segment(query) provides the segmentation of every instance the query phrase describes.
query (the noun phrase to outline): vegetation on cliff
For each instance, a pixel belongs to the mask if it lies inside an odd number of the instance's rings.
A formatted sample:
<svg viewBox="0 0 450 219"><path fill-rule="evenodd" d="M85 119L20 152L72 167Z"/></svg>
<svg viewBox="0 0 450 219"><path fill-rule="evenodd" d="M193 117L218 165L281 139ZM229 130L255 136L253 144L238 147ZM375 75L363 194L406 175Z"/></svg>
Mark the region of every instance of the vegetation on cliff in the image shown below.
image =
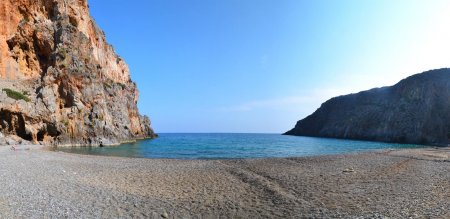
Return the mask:
<svg viewBox="0 0 450 219"><path fill-rule="evenodd" d="M22 93L12 90L13 89L3 88L5 89L1 89L5 92L6 92L7 96L16 100L23 100L27 102L31 101L30 100L26 95L26 93Z"/></svg>

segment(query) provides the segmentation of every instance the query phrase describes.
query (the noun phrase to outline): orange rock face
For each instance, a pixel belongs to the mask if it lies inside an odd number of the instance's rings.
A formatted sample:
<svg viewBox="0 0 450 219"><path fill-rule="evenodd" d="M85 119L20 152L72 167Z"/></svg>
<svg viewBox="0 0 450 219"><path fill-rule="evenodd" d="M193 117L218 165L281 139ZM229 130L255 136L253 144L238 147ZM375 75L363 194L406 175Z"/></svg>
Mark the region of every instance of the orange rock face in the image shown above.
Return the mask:
<svg viewBox="0 0 450 219"><path fill-rule="evenodd" d="M17 73L18 63L13 60L9 52L8 48L7 41L15 32L15 27L17 26L20 19L17 13L11 9L15 8L10 1L2 1L0 4L0 79L15 79Z"/></svg>
<svg viewBox="0 0 450 219"><path fill-rule="evenodd" d="M148 118L140 115L136 106L139 95L135 83L131 81L128 65L115 53L113 47L108 44L103 33L90 16L86 0L1 0L0 8L0 89L0 133L18 136L24 140L59 145L100 145L115 144L137 138L155 137Z"/></svg>
<svg viewBox="0 0 450 219"><path fill-rule="evenodd" d="M43 73L40 72L37 54L32 51L25 51L20 48L15 48L11 51L9 50L7 40L11 39L17 32L18 25L26 25L31 22L35 22L46 23L51 26L54 22L52 18L55 9L64 16L67 16L68 22L89 39L91 48L92 57L102 66L104 75L116 82L121 83L127 83L130 79L130 73L127 65L122 59L118 58L112 47L107 43L102 31L98 28L89 15L87 1L83 0L62 0L58 1L44 0L3 0L0 4L0 52L1 56L0 63L0 75L1 79L19 80L38 77ZM37 29L31 29L23 28L29 36L42 40L45 35L45 31ZM40 49L50 49L50 45L39 45Z"/></svg>

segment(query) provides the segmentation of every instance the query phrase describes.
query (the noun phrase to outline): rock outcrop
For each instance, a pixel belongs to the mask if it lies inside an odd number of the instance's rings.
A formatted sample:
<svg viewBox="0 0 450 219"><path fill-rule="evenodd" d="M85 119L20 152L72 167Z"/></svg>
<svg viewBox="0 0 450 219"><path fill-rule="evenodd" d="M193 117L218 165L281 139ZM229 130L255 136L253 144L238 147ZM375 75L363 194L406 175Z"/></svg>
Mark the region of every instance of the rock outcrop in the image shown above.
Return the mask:
<svg viewBox="0 0 450 219"><path fill-rule="evenodd" d="M378 88L353 94L333 98L327 101L313 114L297 122L296 127L284 134L290 135L324 137L366 140L403 143L424 144L446 146L450 143L450 69L438 69L411 76L390 87Z"/></svg>
<svg viewBox="0 0 450 219"><path fill-rule="evenodd" d="M131 81L128 66L115 52L112 46L107 43L104 34L89 15L89 8L86 0L1 0L0 5L0 134L0 145L6 138L44 144L57 145L81 145L92 146L111 145L139 138L155 137L148 118L140 115L137 106L139 94L135 83Z"/></svg>

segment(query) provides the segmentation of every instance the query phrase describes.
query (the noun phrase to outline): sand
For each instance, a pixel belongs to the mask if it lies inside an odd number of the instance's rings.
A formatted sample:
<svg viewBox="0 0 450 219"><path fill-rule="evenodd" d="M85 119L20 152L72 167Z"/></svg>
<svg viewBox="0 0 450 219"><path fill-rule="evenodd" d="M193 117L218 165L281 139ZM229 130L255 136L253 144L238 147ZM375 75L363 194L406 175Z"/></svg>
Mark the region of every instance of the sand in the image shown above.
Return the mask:
<svg viewBox="0 0 450 219"><path fill-rule="evenodd" d="M12 151L6 146L0 146L0 218L175 218L338 218L408 218L450 218L450 149L419 149L382 151L356 154L300 158L235 160L188 160L142 159L80 155L49 151L37 146L22 146L16 151Z"/></svg>

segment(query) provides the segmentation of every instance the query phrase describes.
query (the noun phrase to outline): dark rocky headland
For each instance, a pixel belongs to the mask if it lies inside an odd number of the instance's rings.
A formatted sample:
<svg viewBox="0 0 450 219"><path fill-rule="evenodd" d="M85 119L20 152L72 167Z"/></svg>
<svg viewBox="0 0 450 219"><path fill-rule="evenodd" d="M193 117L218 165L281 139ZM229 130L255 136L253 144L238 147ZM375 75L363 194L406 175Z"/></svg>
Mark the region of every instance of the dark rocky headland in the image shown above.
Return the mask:
<svg viewBox="0 0 450 219"><path fill-rule="evenodd" d="M0 5L0 145L23 143L21 144L38 143L48 145L89 145L93 146L110 145L141 138L155 137L148 117L140 115L137 106L139 94L135 83L131 80L128 66L115 52L112 46L107 43L104 33L95 23L89 14L89 7L86 0L1 0Z"/></svg>
<svg viewBox="0 0 450 219"><path fill-rule="evenodd" d="M390 142L434 145L443 146L450 144L450 69L444 68L425 72L411 76L390 87L377 88L362 92L333 98L323 103L319 109L311 115L297 122L296 127L284 134L289 135L323 137Z"/></svg>

